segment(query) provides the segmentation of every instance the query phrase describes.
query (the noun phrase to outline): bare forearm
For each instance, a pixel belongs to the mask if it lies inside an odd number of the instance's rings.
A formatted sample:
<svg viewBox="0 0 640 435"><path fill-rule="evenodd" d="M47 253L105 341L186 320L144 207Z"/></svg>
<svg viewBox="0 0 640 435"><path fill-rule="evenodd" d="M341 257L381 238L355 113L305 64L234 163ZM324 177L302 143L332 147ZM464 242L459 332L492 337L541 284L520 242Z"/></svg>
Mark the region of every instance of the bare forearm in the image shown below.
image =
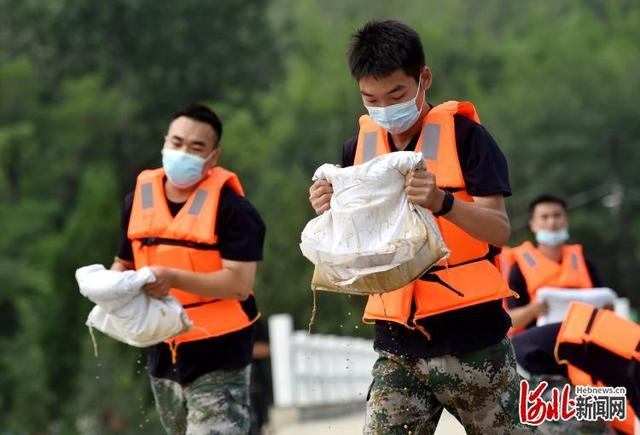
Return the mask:
<svg viewBox="0 0 640 435"><path fill-rule="evenodd" d="M454 200L452 208L443 217L458 226L476 239L498 246L506 244L510 235L510 224L505 208L504 198L502 194L494 194L485 196L473 196L473 202L462 201L458 199ZM419 170L406 174L405 185L405 193L409 201L438 213L444 205L445 191L437 186L435 175L429 171Z"/></svg>
<svg viewBox="0 0 640 435"><path fill-rule="evenodd" d="M174 273L173 286L188 292L210 297L221 299L231 299L242 300L246 299L249 295L253 286L253 277L246 277L239 279L237 275L232 270L224 269L211 273L198 273L174 269Z"/></svg>
<svg viewBox="0 0 640 435"><path fill-rule="evenodd" d="M473 202L467 202L456 199L450 212L445 215L444 218L455 224L475 238L493 245L498 246L504 245L508 242L510 235L510 223L506 212L483 206Z"/></svg>
<svg viewBox="0 0 640 435"><path fill-rule="evenodd" d="M526 305L526 306L514 308L509 310L508 312L511 318L513 327L516 328L524 327L536 319L536 315L531 305Z"/></svg>

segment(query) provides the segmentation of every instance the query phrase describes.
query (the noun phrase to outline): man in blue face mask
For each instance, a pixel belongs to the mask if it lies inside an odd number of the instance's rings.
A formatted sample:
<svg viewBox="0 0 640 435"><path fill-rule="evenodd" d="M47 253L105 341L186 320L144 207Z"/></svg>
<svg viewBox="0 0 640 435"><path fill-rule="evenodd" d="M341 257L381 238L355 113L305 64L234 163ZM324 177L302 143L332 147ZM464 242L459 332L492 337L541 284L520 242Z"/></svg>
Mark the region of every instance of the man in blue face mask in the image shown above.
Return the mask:
<svg viewBox="0 0 640 435"><path fill-rule="evenodd" d="M509 241L510 229L504 198L511 195L506 160L492 137L482 125L473 105L468 102L450 101L434 106L427 99L432 80L419 36L413 29L397 21L368 22L353 35L348 52L351 73L357 83L366 115L360 117L360 132L343 145L342 167L360 164L378 155L399 150L422 151L427 170L417 170L407 176L405 194L410 201L432 212L451 251L449 262L438 266L408 287L369 298L363 319L375 322L375 349L380 355L373 368L373 381L367 396L367 409L364 434L406 433L433 433L444 408L454 415L470 433L531 433L534 429L520 423L518 413L518 390L519 382L512 348L506 334L510 326L510 318L502 307L501 299L511 293L494 264L497 248ZM309 201L319 215L330 209L332 185L320 179L310 187Z"/></svg>
<svg viewBox="0 0 640 435"><path fill-rule="evenodd" d="M569 227L566 204L563 199L555 195L543 194L533 200L529 207L529 228L534 235L536 243L526 242L519 246L508 251L514 263L508 272L509 284L511 289L518 293L519 298L513 297L506 299L515 333L534 326L538 317L546 312L547 308L544 303L536 300L536 292L540 287L583 288L602 287L602 282L594 264L584 256L582 246L578 244L567 245L569 237Z"/></svg>
<svg viewBox="0 0 640 435"><path fill-rule="evenodd" d="M252 289L258 261L262 259L265 228L260 215L245 197L237 176L218 165L222 124L217 115L206 106L192 105L177 112L171 121L162 146L162 168L143 171L138 177L135 190L126 196L123 207L120 246L111 270L121 271L150 266L157 280L143 288L151 297L162 298L170 294L181 302L194 325L191 330L147 349L147 368L157 409L163 426L169 434L202 433L247 434L250 426L248 381L252 354L253 324L259 317Z"/></svg>

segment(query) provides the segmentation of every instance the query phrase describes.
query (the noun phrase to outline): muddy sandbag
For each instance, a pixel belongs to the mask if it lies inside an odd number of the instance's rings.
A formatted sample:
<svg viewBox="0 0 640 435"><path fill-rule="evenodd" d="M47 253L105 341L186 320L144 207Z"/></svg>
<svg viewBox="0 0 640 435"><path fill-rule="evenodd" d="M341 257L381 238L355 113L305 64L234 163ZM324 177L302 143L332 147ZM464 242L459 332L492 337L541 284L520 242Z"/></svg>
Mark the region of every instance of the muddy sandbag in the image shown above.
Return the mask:
<svg viewBox="0 0 640 435"><path fill-rule="evenodd" d="M303 255L316 265L312 281L312 289L357 294L375 294L395 290L414 281L432 267L447 257L449 253L432 214L425 209L409 202L405 194L405 175L413 170L424 168L422 153L413 152L394 152L375 158L364 164L343 168L328 164L323 165L316 170L313 179L324 179L330 182L333 188L330 210L311 220L302 231L300 247Z"/></svg>

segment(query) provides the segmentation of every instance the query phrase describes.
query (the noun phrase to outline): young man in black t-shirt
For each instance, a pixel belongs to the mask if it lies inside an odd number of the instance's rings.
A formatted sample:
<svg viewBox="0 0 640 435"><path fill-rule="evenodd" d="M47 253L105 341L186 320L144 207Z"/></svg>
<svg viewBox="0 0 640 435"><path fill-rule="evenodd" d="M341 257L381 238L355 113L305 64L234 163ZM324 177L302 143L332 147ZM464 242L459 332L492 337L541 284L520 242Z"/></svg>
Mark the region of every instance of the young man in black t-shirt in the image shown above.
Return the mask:
<svg viewBox="0 0 640 435"><path fill-rule="evenodd" d="M258 316L255 300L251 292L257 264L262 258L265 227L261 217L249 201L227 182L216 192L214 188L206 193L212 197L218 194L217 211L204 209L216 203L204 199L200 204L199 214L215 213L215 224L209 229L202 229L203 233L215 233L217 240L211 244L160 237L148 238L149 248L184 249L194 263L199 262L198 268L213 271L204 273L186 269L149 264L156 275L156 282L145 286L145 292L154 297L162 298L173 288L208 298L192 306L211 310L210 317L224 317L229 311L220 310L218 301L236 301L241 307L232 313L243 318L228 329L232 331L181 343L175 348L164 342L148 348L147 367L156 404L163 426L169 434L205 433L246 434L249 430L249 368L252 356L253 336L253 322ZM187 107L175 114L168 130L163 148L162 201L141 197L142 206L153 204L154 219L166 218L171 226L184 217L183 209L193 215L197 209L187 203L203 196L204 186L214 173L220 152L219 144L223 124L208 107L196 105ZM139 267L138 261L146 255L143 248L132 246L130 226L136 198L133 192L125 197L122 211L121 242L111 270L122 271ZM212 250L219 253L220 265L208 264ZM139 250L138 259L134 254L135 249ZM153 253L149 258L157 258Z"/></svg>
<svg viewBox="0 0 640 435"><path fill-rule="evenodd" d="M414 290L412 306L405 324L415 321L415 329L391 319L376 319L374 347L380 355L373 369L373 380L368 394L365 434L407 433L433 433L443 408L447 408L465 427L468 433L532 433L533 429L520 423L518 415L518 378L512 347L506 336L511 321L497 298L465 307L447 311L415 320L417 294ZM433 107L426 100L425 93L431 85L431 73L426 64L419 36L408 26L395 21L369 22L354 35L349 50L349 63L370 117L385 133L389 152L401 150L412 151L425 139L421 135ZM509 238L510 228L503 198L511 195L505 158L490 135L481 125L462 115L453 115L457 159L464 181L464 188L455 192L440 188L434 172L417 171L407 176L405 193L410 201L426 208L459 227L476 240L495 246L502 246ZM332 187L325 181L317 181L310 187L310 203L319 215L329 209ZM344 143L342 165L349 166L356 162L358 136ZM464 189L473 201L463 201L452 195ZM492 285L480 275L476 278L478 288ZM476 260L491 261L489 248L487 256ZM419 301L423 306L430 304L427 297ZM465 250L464 245L452 249Z"/></svg>

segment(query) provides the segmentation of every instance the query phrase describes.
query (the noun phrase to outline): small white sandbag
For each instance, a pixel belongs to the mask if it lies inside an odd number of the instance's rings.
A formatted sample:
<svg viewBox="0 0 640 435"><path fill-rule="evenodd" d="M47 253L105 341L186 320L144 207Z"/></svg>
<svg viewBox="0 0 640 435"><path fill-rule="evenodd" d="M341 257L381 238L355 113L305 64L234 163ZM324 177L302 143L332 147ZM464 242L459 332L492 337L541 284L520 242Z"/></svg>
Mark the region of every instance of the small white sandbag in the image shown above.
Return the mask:
<svg viewBox="0 0 640 435"><path fill-rule="evenodd" d="M146 347L156 344L190 329L192 324L179 301L170 295L158 300L149 296L141 289L144 285L155 281L155 277L150 268L144 267L137 271L128 271L120 272L108 270L102 265L97 264L79 268L76 272L76 279L82 294L97 305L90 312L86 322L87 326L94 328L115 339L136 347Z"/></svg>
<svg viewBox="0 0 640 435"><path fill-rule="evenodd" d="M548 307L547 313L538 317L536 325L540 326L552 323L561 322L564 320L569 307L572 302L583 302L601 308L608 305L613 306L617 297L616 292L609 288L603 287L593 288L575 289L544 287L537 290L536 295L538 301L545 302Z"/></svg>

